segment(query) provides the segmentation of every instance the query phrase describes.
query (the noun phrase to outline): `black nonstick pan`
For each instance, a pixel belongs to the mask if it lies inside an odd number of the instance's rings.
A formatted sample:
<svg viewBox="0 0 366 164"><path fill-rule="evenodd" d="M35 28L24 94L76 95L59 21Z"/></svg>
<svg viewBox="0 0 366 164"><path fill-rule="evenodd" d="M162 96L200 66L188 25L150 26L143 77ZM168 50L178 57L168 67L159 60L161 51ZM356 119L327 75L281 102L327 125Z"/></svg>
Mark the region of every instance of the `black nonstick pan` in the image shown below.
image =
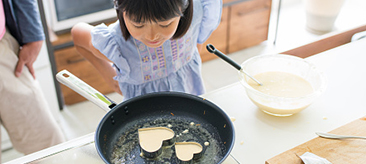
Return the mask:
<svg viewBox="0 0 366 164"><path fill-rule="evenodd" d="M221 163L229 156L234 144L234 130L232 122L222 109L211 102L203 98L186 93L176 92L160 92L147 94L126 100L119 104L114 103L103 95L64 69L56 75L58 80L83 96L105 110L109 110L100 122L95 133L95 144L98 153L105 163L133 163L137 164L144 163L187 163L179 160L175 153L174 145L170 147L163 147L160 155L154 158L148 158L141 154L138 137L138 129L142 128L157 127L167 127L173 130L176 136L174 142L189 142L193 141L202 145L203 149L199 158L193 159L188 163L194 163L211 164Z"/></svg>

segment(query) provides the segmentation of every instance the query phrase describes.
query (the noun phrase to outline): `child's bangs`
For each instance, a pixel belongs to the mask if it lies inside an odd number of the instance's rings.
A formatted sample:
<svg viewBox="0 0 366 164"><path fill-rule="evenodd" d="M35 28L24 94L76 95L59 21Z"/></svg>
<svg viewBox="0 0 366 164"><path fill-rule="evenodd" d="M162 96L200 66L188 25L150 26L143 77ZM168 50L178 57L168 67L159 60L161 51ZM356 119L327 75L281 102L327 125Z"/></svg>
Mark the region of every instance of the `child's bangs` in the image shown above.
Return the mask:
<svg viewBox="0 0 366 164"><path fill-rule="evenodd" d="M184 7L181 0L125 0L123 4L121 4L122 10L126 12L126 14L129 18L135 22L148 22L146 21L154 22L163 21L179 16L183 16L183 12L180 10Z"/></svg>

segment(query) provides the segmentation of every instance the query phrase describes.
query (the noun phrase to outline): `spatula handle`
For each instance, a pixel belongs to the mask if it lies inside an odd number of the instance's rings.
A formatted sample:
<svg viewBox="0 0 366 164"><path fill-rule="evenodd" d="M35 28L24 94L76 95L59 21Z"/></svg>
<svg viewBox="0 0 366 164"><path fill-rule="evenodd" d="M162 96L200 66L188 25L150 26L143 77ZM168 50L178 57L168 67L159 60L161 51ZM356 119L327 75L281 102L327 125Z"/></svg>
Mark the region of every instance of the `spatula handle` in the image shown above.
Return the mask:
<svg viewBox="0 0 366 164"><path fill-rule="evenodd" d="M222 53L222 52L218 50L211 44L207 44L206 47L209 52L214 54L216 55L231 65L238 70L243 73L250 78L260 85L262 86L263 84L250 75L242 69L240 65L234 61L226 55Z"/></svg>
<svg viewBox="0 0 366 164"><path fill-rule="evenodd" d="M209 52L214 54L221 58L222 59L227 62L238 70L241 70L241 66L226 55L222 53L222 52L218 50L211 44L207 44L206 47Z"/></svg>

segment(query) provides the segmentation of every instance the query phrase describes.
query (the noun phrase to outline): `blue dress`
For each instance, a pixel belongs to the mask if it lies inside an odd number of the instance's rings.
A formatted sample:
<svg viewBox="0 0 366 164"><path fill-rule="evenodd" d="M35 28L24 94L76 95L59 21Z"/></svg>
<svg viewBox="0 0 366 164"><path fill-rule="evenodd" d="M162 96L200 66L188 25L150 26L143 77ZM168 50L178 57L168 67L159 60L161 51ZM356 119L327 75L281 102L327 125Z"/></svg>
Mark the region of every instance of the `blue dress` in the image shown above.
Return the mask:
<svg viewBox="0 0 366 164"><path fill-rule="evenodd" d="M167 40L162 46L155 48L151 48L142 43L131 36L127 41L123 37L118 21L107 27L104 23L93 28L91 32L93 46L114 63L117 71L117 76L113 78L118 81L125 100L134 97L148 93L166 91L173 91L189 93L196 95L200 95L204 93L204 87L201 75L201 59L197 47L197 43L203 44L210 35L217 27L221 20L222 0L193 0L194 12L192 22L190 28L184 36L175 40Z"/></svg>

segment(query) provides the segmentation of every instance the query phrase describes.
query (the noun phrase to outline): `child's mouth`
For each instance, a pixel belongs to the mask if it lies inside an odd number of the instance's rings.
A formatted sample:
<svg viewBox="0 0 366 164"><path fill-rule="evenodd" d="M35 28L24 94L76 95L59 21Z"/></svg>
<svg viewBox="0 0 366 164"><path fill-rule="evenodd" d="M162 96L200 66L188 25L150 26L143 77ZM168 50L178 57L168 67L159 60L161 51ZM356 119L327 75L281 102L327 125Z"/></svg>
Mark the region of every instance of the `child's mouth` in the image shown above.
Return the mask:
<svg viewBox="0 0 366 164"><path fill-rule="evenodd" d="M147 40L148 44L152 45L156 45L160 43L160 41L148 41Z"/></svg>

